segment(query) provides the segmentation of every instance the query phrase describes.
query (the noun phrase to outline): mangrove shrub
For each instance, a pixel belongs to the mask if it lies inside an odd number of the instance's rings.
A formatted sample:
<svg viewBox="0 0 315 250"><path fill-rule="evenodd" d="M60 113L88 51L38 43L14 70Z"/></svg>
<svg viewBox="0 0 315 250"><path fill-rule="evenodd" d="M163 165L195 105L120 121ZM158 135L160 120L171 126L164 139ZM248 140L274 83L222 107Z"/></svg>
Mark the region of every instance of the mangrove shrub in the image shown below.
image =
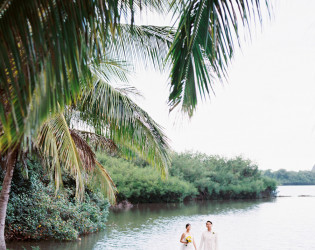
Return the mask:
<svg viewBox="0 0 315 250"><path fill-rule="evenodd" d="M8 205L5 232L6 239L15 239L24 240L33 239L37 240L44 239L75 240L79 235L97 231L104 228L107 220L109 202L101 195L93 192L87 188L85 194L85 200L82 202L77 202L75 196L75 182L70 178L63 177L64 187L55 195L55 189L50 177L41 166L39 162L27 160L28 169L28 173L23 172L22 166L18 164L17 169L14 173L12 184L12 188Z"/></svg>

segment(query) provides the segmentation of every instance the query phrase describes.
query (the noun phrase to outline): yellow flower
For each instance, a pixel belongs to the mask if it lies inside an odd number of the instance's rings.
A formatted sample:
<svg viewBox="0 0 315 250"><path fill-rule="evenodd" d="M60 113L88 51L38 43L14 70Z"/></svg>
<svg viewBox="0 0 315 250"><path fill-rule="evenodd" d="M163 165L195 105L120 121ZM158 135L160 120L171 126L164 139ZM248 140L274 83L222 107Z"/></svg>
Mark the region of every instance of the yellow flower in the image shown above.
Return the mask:
<svg viewBox="0 0 315 250"><path fill-rule="evenodd" d="M42 226L40 225L37 227L40 228Z"/></svg>
<svg viewBox="0 0 315 250"><path fill-rule="evenodd" d="M187 235L186 240L188 243L192 242L191 236L188 236Z"/></svg>

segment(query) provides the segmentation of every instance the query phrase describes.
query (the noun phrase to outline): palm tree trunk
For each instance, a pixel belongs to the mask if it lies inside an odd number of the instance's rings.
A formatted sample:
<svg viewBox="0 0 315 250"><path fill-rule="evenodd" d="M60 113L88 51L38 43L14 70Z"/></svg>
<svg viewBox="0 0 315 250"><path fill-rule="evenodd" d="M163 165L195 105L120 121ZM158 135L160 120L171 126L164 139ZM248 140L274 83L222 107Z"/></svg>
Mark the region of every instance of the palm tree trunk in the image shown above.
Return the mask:
<svg viewBox="0 0 315 250"><path fill-rule="evenodd" d="M6 246L4 234L5 224L6 213L9 196L13 174L14 168L16 161L18 151L17 148L9 150L7 156L6 167L6 171L4 179L2 184L2 188L0 196L0 250L6 250Z"/></svg>

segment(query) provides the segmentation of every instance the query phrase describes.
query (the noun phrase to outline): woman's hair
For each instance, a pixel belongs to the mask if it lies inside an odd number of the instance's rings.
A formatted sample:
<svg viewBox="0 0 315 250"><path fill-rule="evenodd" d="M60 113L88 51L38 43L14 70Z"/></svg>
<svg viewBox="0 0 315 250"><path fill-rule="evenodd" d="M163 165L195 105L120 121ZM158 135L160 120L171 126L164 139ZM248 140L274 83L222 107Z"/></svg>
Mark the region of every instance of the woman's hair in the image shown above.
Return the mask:
<svg viewBox="0 0 315 250"><path fill-rule="evenodd" d="M189 224L186 224L186 229L192 224L187 223Z"/></svg>
<svg viewBox="0 0 315 250"><path fill-rule="evenodd" d="M206 224L208 223L212 224L212 222L211 221L207 221Z"/></svg>

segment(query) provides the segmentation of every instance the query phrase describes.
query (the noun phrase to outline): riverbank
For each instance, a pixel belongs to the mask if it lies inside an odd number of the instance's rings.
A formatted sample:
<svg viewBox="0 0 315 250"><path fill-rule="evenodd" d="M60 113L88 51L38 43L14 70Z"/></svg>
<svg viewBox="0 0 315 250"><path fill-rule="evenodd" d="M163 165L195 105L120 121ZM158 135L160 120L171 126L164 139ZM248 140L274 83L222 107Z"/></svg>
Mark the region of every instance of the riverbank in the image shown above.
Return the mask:
<svg viewBox="0 0 315 250"><path fill-rule="evenodd" d="M97 158L110 174L118 189L116 209L132 209L133 205L144 203L170 203L187 201L210 200L222 200L253 199L270 197L275 193L276 182L262 175L257 166L250 161L239 157L231 159L188 152L186 153L172 155L172 164L169 169L168 179L162 179L159 172L140 159L131 162L117 157L113 157L98 152ZM28 161L28 178L23 177L23 167L17 168L14 174L11 194L8 207L5 234L7 240L44 240L48 239L67 240L76 240L81 235L93 233L104 229L106 225L109 204L100 193L93 191L87 186L84 202L77 202L75 198L75 183L72 178L65 176L63 180L63 187L56 196L53 184L50 177L38 161Z"/></svg>
<svg viewBox="0 0 315 250"><path fill-rule="evenodd" d="M169 169L169 175L167 180L161 179L157 171L140 160L132 162L117 158L110 157L104 154L97 154L99 160L107 169L116 185L118 190L117 199L118 203L130 204L162 202L179 202L191 200L218 200L241 199L253 199L270 197L274 195L277 186L275 181L267 177L263 176L257 165L249 160L238 157L229 159L217 156L210 156L203 154L187 152L179 154L176 153L172 154L172 163Z"/></svg>
<svg viewBox="0 0 315 250"><path fill-rule="evenodd" d="M12 244L7 246L12 250L22 250L24 246L27 250L31 250L31 246L39 246L41 250L125 250L140 250L144 249L157 250L173 250L179 248L179 237L184 230L186 223L192 223L192 231L199 245L201 234L205 228L204 222L209 219L213 221L213 228L220 236L220 250L249 250L253 249L268 250L274 248L278 250L297 249L311 249L315 244L315 240L312 236L315 218L313 207L315 197L297 197L301 195L315 194L315 186L279 186L279 195L288 194L292 197L253 200L213 201L208 201L172 203L139 204L128 210L110 212L107 224L107 228L103 231L83 237L81 241L67 242L62 243L49 241L33 242L20 242L16 245ZM291 236L294 231L294 237Z"/></svg>

